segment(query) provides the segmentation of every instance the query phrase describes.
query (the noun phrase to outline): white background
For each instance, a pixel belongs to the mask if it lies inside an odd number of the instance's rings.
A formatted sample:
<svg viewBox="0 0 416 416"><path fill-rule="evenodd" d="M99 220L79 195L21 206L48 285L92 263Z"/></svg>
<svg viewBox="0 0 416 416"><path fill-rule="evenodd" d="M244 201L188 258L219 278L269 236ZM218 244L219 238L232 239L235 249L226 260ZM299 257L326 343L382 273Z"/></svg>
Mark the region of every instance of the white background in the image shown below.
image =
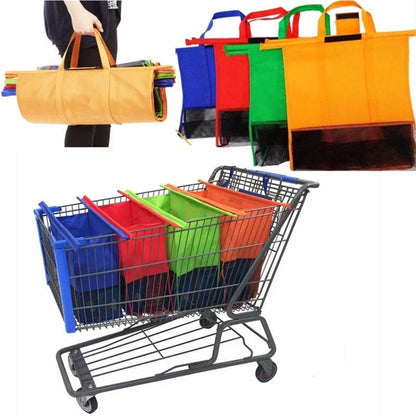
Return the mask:
<svg viewBox="0 0 416 416"><path fill-rule="evenodd" d="M99 415L176 414L183 416L222 414L339 415L416 415L416 367L416 285L414 277L416 186L415 172L295 172L294 176L318 181L322 186L311 193L283 260L278 278L263 309L278 344L276 359L279 369L277 377L271 383L261 384L254 377L255 364L245 365L99 395ZM110 149L63 149L64 126L36 125L24 121L19 114L15 98L0 98L1 175L2 191L1 217L3 268L1 314L5 326L1 344L3 377L0 414L74 415L83 413L65 390L54 357L58 349L85 339L105 334L105 330L78 334L66 334L58 311L45 281L33 211L41 199L52 205L66 204L85 194L93 198L113 196L119 188L139 191L156 188L162 183L184 184L207 178L214 167L225 164L251 168L251 155L248 147L215 148L214 139L195 141L189 146L175 135L181 104L180 78L177 85L168 91L169 118L162 124L114 126ZM286 0L280 4L267 0L259 2L222 0L199 2L149 2L124 0L122 21L119 30L119 62L148 58L166 64L177 64L174 48L184 46L184 38L201 35L214 11L240 9L243 13L280 6L290 9L302 2ZM10 12L2 5L0 72L15 69L23 70L60 62L57 51L45 36L42 16L43 2L16 0L9 2ZM390 3L373 0L363 0L361 5L372 13L378 31L416 29L416 1L400 0ZM411 89L416 109L416 42L411 39ZM267 170L293 175L287 163ZM306 19L302 31L314 33L314 23Z"/></svg>

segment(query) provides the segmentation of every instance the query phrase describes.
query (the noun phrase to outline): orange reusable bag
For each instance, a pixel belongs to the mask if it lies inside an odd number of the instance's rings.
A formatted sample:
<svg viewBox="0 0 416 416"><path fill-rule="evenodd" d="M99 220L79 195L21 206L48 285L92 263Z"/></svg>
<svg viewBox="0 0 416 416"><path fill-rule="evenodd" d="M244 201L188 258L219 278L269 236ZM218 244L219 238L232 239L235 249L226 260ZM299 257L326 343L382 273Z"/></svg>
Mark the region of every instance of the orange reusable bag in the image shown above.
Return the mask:
<svg viewBox="0 0 416 416"><path fill-rule="evenodd" d="M173 67L169 66L129 67L117 67L98 30L94 31L103 68L77 68L80 39L81 35L73 34L69 46L74 40L74 46L71 58L71 67L68 71L64 67L69 45L57 70L33 71L24 71L18 72L17 90L17 100L21 114L26 120L36 123L51 123L73 125L81 124L85 125L114 124L159 121L165 120L167 113L166 93L164 88L159 88L156 95L154 88L154 81L157 73L162 71L173 72Z"/></svg>
<svg viewBox="0 0 416 416"><path fill-rule="evenodd" d="M292 169L317 169L334 170L357 169L390 169L409 168L414 165L414 120L409 87L409 36L416 36L416 31L376 32L371 14L363 9L354 1L338 1L329 6L322 14L318 24L318 37L265 42L260 48L267 49L277 47L282 48L284 61L289 133L289 150ZM350 33L338 36L325 36L325 14L334 8L351 6L360 8L365 33L351 33L353 29L349 28Z"/></svg>

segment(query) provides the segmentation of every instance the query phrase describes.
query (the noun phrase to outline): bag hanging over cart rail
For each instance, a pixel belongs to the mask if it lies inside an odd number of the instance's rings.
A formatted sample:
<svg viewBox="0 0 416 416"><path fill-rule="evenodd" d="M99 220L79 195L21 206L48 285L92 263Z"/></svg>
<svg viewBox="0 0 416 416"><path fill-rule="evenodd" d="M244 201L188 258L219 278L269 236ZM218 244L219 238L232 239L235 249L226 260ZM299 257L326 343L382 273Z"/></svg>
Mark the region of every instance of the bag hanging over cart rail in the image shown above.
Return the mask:
<svg viewBox="0 0 416 416"><path fill-rule="evenodd" d="M127 196L144 204L164 217L182 225L181 229L173 230L168 226L167 241L167 251L172 282L172 293L174 297L174 310L179 311L201 308L218 305L218 298L221 294L220 270L220 224L222 216L234 216L234 214L225 211L174 190L165 188L164 192L158 195L142 197L128 190L125 192Z"/></svg>
<svg viewBox="0 0 416 416"><path fill-rule="evenodd" d="M157 65L138 67L117 67L98 30L94 29L95 36L101 60L102 68L77 68L81 36L74 33L66 51L57 70L33 71L16 71L18 75L17 86L17 99L19 108L23 117L30 122L41 123L75 125L79 124L83 125L114 124L164 121L167 116L167 101L165 87L159 87L155 86L167 73L172 80L174 73L173 67ZM65 63L72 41L74 45L72 51L70 69L65 69Z"/></svg>
<svg viewBox="0 0 416 416"><path fill-rule="evenodd" d="M118 229L91 210L87 210L82 203L78 210L70 209L65 211L56 207L50 207L42 201L39 209L35 211L38 221L38 227L48 284L53 292L64 319L67 332L74 332L77 326L87 326L91 324L103 323L119 319L122 315L119 264L119 256L117 248L116 237L124 239L130 238L130 234Z"/></svg>
<svg viewBox="0 0 416 416"><path fill-rule="evenodd" d="M270 40L261 45L261 49L281 48L283 52L289 133L289 152L292 169L350 170L379 169L408 169L415 165L414 118L409 87L409 36L416 36L416 31L377 32L371 14L354 1L338 1L326 8L318 21L318 36L314 38ZM356 33L343 35L325 36L325 15L332 10L350 6L359 8L365 33Z"/></svg>

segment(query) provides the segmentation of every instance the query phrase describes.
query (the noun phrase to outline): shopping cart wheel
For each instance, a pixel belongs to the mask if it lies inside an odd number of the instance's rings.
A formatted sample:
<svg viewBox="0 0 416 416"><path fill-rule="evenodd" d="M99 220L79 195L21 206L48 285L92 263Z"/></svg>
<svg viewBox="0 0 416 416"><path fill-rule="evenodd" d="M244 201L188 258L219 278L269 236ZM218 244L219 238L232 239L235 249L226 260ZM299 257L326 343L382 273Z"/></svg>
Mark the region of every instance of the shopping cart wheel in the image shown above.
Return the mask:
<svg viewBox="0 0 416 416"><path fill-rule="evenodd" d="M264 383L269 381L276 375L277 371L277 367L276 363L272 362L271 363L271 371L267 372L263 367L263 366L259 364L257 368L255 373L256 377L260 382Z"/></svg>
<svg viewBox="0 0 416 416"><path fill-rule="evenodd" d="M73 376L78 377L78 376L71 354L69 354L68 357L68 365L70 370L73 375Z"/></svg>
<svg viewBox="0 0 416 416"><path fill-rule="evenodd" d="M208 329L213 327L217 322L217 317L215 313L211 311L206 311L208 312L202 312L200 319L200 321L199 321L202 328Z"/></svg>
<svg viewBox="0 0 416 416"><path fill-rule="evenodd" d="M81 409L90 414L96 411L98 407L98 403L96 398L97 397L94 396L90 397L77 397L76 399ZM78 391L82 390L81 387Z"/></svg>

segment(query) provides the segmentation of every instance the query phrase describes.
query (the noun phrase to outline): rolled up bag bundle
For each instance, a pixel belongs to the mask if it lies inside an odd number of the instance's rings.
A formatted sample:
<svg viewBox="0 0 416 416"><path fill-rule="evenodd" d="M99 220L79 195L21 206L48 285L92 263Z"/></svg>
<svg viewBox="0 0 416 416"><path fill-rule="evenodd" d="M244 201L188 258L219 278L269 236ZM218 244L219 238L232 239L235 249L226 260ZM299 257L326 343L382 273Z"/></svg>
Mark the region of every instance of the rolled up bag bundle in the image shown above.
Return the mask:
<svg viewBox="0 0 416 416"><path fill-rule="evenodd" d="M17 99L20 111L23 117L30 122L73 125L81 124L86 125L134 123L160 121L164 121L167 116L167 101L165 87L173 85L174 77L174 71L172 66L153 65L117 67L98 30L94 30L101 61L101 68L78 68L78 61L81 35L73 34L67 49L57 70L31 71L16 71L18 76L17 87ZM69 69L65 69L66 57L71 50L71 64Z"/></svg>

